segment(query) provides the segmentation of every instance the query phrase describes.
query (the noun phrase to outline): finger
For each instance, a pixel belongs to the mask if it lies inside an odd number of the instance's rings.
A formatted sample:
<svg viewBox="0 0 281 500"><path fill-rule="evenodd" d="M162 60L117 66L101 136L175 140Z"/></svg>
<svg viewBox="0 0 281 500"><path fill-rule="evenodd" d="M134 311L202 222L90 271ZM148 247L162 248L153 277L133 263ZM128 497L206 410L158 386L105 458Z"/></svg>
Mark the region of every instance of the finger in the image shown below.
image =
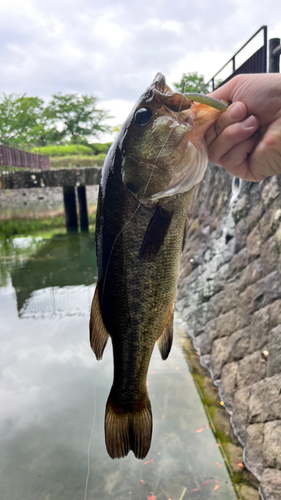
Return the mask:
<svg viewBox="0 0 281 500"><path fill-rule="evenodd" d="M205 134L205 140L208 147L220 135L223 130L234 123L241 121L245 119L247 114L247 109L245 105L241 102L234 102L229 108L226 112L221 114L219 118L214 125L214 126L209 129Z"/></svg>
<svg viewBox="0 0 281 500"><path fill-rule="evenodd" d="M252 75L237 75L237 76L233 78L228 82L214 91L209 94L208 95L215 98L219 100L234 101L233 97L237 88L239 88L244 82L244 81L249 79Z"/></svg>
<svg viewBox="0 0 281 500"><path fill-rule="evenodd" d="M249 160L249 156L255 148L259 139L251 137L243 142L236 145L221 158L221 165L232 175L248 181L253 181L255 182L262 179L258 179L253 174L250 168Z"/></svg>
<svg viewBox="0 0 281 500"><path fill-rule="evenodd" d="M275 121L265 132L261 140L258 144L255 150L252 154L250 158L250 165L252 170L256 172L261 176L265 177L275 175L281 175L281 118Z"/></svg>
<svg viewBox="0 0 281 500"><path fill-rule="evenodd" d="M238 144L243 142L253 135L256 131L259 124L258 119L252 115L246 118L243 122L236 123L226 127L214 142L212 142L208 149L208 156L211 161L217 165L221 165L221 158L229 152L232 148Z"/></svg>

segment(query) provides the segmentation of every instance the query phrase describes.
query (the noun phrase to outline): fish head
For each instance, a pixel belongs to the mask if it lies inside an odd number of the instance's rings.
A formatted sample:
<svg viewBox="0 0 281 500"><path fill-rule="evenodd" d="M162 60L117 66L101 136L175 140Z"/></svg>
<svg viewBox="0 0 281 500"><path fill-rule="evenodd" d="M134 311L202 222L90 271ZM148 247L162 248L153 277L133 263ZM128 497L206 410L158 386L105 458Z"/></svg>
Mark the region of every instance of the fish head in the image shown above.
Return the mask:
<svg viewBox="0 0 281 500"><path fill-rule="evenodd" d="M158 72L151 85L139 99L122 128L119 137L119 146L121 153L121 171L122 179L127 189L142 203L156 201L162 197L188 191L202 179L207 165L207 152L203 136L207 128L213 123L220 113L219 111L202 104L195 104L179 92L174 92L167 86L164 75Z"/></svg>

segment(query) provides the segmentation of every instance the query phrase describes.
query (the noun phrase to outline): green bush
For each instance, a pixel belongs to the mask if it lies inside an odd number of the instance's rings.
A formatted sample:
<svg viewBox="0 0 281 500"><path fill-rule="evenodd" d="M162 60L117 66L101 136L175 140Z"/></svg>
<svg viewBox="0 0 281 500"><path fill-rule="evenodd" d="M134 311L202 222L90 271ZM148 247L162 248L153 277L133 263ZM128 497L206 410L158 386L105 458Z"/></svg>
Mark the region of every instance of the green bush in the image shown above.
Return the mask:
<svg viewBox="0 0 281 500"><path fill-rule="evenodd" d="M79 145L72 144L74 145L48 146L37 148L33 148L31 151L32 153L46 155L52 157L76 156L79 154L82 156L90 156L94 154L93 150L91 147L83 145Z"/></svg>
<svg viewBox="0 0 281 500"><path fill-rule="evenodd" d="M50 158L51 164L51 168L64 168L71 167L69 168L82 167L88 167L97 166L102 167L106 156L105 154L101 154L94 156L75 156L53 157Z"/></svg>
<svg viewBox="0 0 281 500"><path fill-rule="evenodd" d="M107 153L109 149L112 144L112 142L108 142L110 143L93 143L89 144L93 151L95 155L99 155L100 153L107 154Z"/></svg>

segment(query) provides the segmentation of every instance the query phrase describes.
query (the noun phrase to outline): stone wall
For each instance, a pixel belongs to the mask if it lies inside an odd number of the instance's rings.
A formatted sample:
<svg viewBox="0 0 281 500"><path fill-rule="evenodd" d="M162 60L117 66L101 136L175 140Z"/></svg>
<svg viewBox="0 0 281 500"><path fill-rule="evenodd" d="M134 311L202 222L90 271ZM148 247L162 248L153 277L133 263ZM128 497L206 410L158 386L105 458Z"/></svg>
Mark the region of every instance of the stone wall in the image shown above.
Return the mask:
<svg viewBox="0 0 281 500"><path fill-rule="evenodd" d="M0 189L0 220L5 220L19 218L33 218L60 215L64 215L63 191L62 187L46 187L42 188L30 188L8 189ZM87 200L88 210L96 204L97 200L98 186L86 186Z"/></svg>
<svg viewBox="0 0 281 500"><path fill-rule="evenodd" d="M244 182L238 197L233 194L232 177L221 168L210 164L203 181L197 188L191 210L185 247L182 260L177 301L177 307L186 323L187 332L193 339L195 347L200 353L202 364L207 367L220 391L220 395L225 407L229 411L236 435L245 448L244 453L245 464L261 482L260 491L263 498L273 500L281 499L281 177L274 177L257 184Z"/></svg>

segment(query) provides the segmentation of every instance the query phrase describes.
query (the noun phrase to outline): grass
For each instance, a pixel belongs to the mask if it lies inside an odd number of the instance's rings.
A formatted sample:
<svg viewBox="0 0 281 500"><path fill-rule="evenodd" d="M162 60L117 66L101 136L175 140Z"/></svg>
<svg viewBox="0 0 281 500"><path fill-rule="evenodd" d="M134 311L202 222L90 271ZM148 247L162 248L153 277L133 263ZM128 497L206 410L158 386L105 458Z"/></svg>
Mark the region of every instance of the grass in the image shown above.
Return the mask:
<svg viewBox="0 0 281 500"><path fill-rule="evenodd" d="M65 232L65 219L64 215L58 215L53 217L33 218L27 218L4 220L0 221L0 238L5 239L9 238L13 236L20 236L34 235L38 233L48 233L53 231L58 232ZM94 226L96 218L96 212L95 210L88 213L90 227Z"/></svg>
<svg viewBox="0 0 281 500"><path fill-rule="evenodd" d="M37 154L46 155L52 157L79 156L77 155L86 156L97 156L101 154L106 155L112 143L93 143L88 145L82 144L54 145L46 146L39 148L37 147L32 149L31 152Z"/></svg>
<svg viewBox="0 0 281 500"><path fill-rule="evenodd" d="M77 145L73 144L71 145L51 146L47 146L39 148L34 148L30 151L32 153L50 156L52 157L75 156L79 154L85 156L90 156L94 154L94 152L92 148L88 146L82 145Z"/></svg>
<svg viewBox="0 0 281 500"><path fill-rule="evenodd" d="M51 168L67 168L86 167L97 166L102 167L106 156L105 154L101 154L94 156L75 156L53 157L50 158L51 164Z"/></svg>

